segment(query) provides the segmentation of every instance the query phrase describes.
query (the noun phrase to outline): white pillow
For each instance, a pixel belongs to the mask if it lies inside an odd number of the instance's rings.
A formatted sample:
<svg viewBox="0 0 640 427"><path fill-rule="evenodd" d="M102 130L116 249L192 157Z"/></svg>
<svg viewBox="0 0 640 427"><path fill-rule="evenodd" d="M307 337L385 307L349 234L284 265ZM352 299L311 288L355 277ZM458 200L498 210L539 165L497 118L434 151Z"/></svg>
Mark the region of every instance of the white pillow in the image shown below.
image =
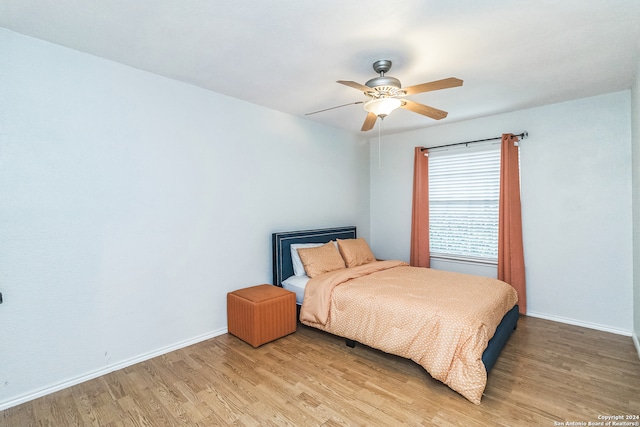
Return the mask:
<svg viewBox="0 0 640 427"><path fill-rule="evenodd" d="M325 243L306 243L302 244L293 244L290 246L291 250L291 255L293 268L295 276L306 276L306 271L305 273L304 267L297 251L298 248L313 248L322 246Z"/></svg>

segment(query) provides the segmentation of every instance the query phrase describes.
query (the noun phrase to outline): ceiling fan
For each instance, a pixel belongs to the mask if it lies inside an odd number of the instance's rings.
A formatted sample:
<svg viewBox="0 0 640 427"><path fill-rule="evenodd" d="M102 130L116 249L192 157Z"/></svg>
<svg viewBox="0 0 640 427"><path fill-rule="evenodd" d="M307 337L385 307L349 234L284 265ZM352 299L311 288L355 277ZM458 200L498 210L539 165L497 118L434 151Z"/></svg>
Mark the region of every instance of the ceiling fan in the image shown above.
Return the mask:
<svg viewBox="0 0 640 427"><path fill-rule="evenodd" d="M360 90L370 99L366 101L359 101L313 112L305 115L314 114L349 105L364 104L364 108L368 113L360 131L367 131L372 129L378 117L382 119L395 109L401 108L438 120L445 118L448 113L444 111L402 98L406 96L431 91L461 86L463 81L453 77L412 86L402 89L400 81L396 78L384 75L390 70L392 64L391 60L378 60L373 63L373 68L380 76L371 79L363 85L353 81L338 80L338 83Z"/></svg>

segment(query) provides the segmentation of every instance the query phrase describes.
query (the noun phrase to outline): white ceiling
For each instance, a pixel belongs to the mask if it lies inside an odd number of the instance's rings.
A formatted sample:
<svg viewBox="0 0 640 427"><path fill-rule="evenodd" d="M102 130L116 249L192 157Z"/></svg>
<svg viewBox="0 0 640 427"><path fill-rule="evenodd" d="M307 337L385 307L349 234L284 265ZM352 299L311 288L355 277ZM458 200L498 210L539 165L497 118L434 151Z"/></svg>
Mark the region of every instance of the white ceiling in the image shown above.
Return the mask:
<svg viewBox="0 0 640 427"><path fill-rule="evenodd" d="M338 84L335 80L352 80L363 83L376 75L371 66L376 59L391 59L394 65L388 75L400 78L404 87L453 76L465 80L462 87L414 95L409 99L448 111L450 116L439 122L402 109L394 112L383 122L386 134L627 89L631 86L639 51L640 29L640 0L401 0L89 0L0 0L0 27L145 70L300 117L306 113L364 99L360 91ZM367 113L358 104L305 117L321 123L358 132Z"/></svg>

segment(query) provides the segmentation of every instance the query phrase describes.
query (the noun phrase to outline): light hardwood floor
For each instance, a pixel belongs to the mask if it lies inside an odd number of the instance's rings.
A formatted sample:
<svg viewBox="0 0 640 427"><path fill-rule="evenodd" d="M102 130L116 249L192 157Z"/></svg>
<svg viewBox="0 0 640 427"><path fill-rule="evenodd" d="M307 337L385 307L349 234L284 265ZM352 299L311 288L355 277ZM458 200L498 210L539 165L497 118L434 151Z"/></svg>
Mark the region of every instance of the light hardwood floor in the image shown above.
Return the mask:
<svg viewBox="0 0 640 427"><path fill-rule="evenodd" d="M640 362L631 338L528 317L521 317L518 326L490 374L481 406L476 406L431 377L416 363L360 345L351 350L340 338L300 325L296 333L256 349L228 334L164 355L1 412L0 426L104 426L225 425L248 426L277 425L306 426L395 426L399 425L486 426L552 426L570 422L597 422L599 416L640 414Z"/></svg>

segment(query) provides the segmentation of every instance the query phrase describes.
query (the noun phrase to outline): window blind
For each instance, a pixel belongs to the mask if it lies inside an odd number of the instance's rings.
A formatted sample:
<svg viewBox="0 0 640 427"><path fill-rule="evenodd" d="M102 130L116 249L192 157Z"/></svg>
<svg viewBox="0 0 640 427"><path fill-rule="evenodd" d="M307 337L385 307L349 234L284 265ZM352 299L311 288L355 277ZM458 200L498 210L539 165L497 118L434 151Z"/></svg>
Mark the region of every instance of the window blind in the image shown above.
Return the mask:
<svg viewBox="0 0 640 427"><path fill-rule="evenodd" d="M479 151L467 149L452 151L429 153L429 181L430 247L431 255L452 258L465 258L497 261L498 239L498 219L500 180L500 146L491 145Z"/></svg>

